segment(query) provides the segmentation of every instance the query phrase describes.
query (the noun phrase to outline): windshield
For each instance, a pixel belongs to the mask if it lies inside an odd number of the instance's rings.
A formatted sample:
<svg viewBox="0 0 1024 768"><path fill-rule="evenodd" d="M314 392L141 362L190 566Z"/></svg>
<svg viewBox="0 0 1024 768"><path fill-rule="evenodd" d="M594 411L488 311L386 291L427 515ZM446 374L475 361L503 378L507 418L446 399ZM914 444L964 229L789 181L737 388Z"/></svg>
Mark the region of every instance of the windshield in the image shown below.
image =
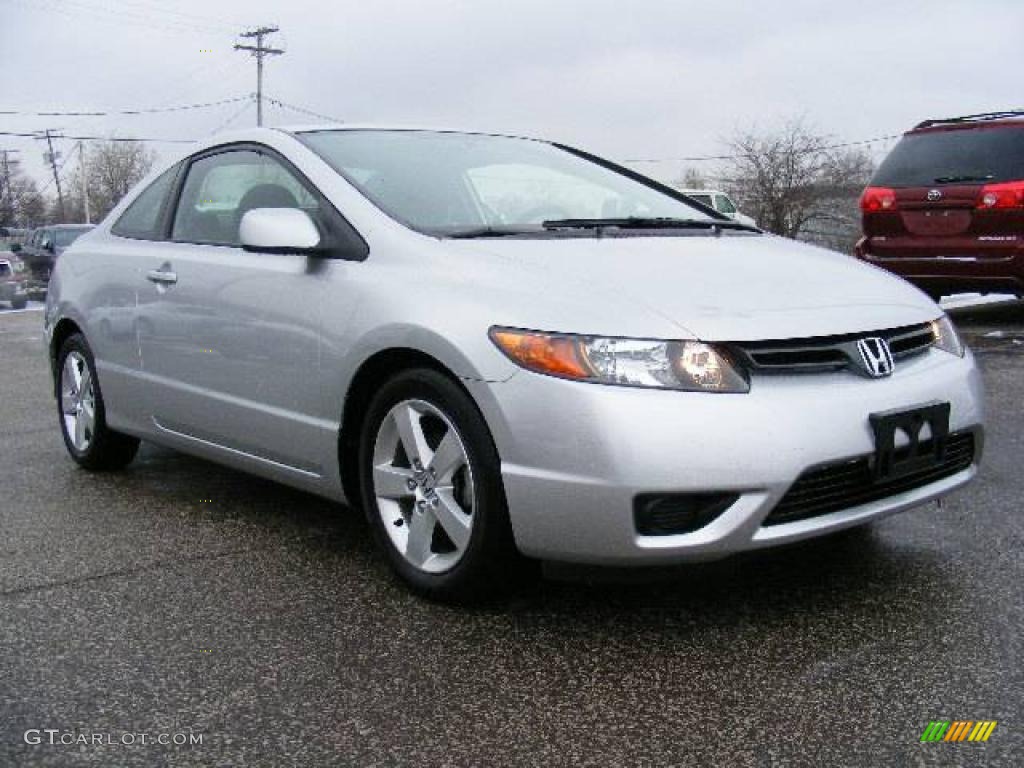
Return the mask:
<svg viewBox="0 0 1024 768"><path fill-rule="evenodd" d="M691 206L641 182L546 142L509 137L416 130L338 130L301 133L297 136L386 213L415 230L441 236L479 228L540 231L544 221L575 219L667 218L706 221L714 220Z"/></svg>
<svg viewBox="0 0 1024 768"><path fill-rule="evenodd" d="M871 184L875 186L899 187L904 186L926 186L945 183L984 183L988 181L998 182L1024 179L1024 124L1017 126L991 126L987 128L975 128L929 131L905 135L881 164Z"/></svg>
<svg viewBox="0 0 1024 768"><path fill-rule="evenodd" d="M54 231L54 242L57 247L66 247L79 237L89 231L92 227L84 227L80 228L68 228L58 229Z"/></svg>

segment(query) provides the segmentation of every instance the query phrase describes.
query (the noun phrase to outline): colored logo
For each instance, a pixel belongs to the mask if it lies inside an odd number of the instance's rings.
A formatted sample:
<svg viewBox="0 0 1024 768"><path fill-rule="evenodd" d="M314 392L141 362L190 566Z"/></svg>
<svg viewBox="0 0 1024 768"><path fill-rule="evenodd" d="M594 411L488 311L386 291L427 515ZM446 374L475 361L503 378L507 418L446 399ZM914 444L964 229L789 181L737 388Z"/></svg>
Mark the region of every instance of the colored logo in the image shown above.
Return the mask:
<svg viewBox="0 0 1024 768"><path fill-rule="evenodd" d="M921 736L920 741L925 742L936 742L941 741L954 742L971 741L976 742L987 741L997 725L997 721L930 721Z"/></svg>

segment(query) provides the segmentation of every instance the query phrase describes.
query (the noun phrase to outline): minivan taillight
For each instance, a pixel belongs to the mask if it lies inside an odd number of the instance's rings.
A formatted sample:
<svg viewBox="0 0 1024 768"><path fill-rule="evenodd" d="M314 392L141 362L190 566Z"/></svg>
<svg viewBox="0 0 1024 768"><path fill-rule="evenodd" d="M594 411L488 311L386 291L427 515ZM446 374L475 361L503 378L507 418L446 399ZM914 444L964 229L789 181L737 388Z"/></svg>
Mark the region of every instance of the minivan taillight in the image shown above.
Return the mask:
<svg viewBox="0 0 1024 768"><path fill-rule="evenodd" d="M982 189L977 202L977 208L982 209L1024 208L1024 181L1009 182L985 185Z"/></svg>
<svg viewBox="0 0 1024 768"><path fill-rule="evenodd" d="M894 190L890 188L878 187L869 187L864 190L860 200L860 207L862 212L892 211L896 209L896 200Z"/></svg>

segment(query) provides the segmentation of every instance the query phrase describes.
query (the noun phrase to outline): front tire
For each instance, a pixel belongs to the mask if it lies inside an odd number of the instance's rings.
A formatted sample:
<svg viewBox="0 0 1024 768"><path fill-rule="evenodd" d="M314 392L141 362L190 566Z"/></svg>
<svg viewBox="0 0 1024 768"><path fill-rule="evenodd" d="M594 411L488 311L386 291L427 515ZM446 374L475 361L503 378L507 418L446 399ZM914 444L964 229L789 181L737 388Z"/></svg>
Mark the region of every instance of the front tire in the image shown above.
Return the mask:
<svg viewBox="0 0 1024 768"><path fill-rule="evenodd" d="M87 470L100 471L121 469L133 460L139 447L139 440L110 429L106 423L105 407L91 351L82 334L74 333L66 339L58 352L56 382L57 404L60 427L66 448L74 461Z"/></svg>
<svg viewBox="0 0 1024 768"><path fill-rule="evenodd" d="M468 395L449 378L429 368L404 371L387 382L372 400L361 428L358 459L363 507L394 571L412 590L431 599L462 603L494 596L510 587L521 573L523 562L515 549L500 472L500 460L485 421Z"/></svg>

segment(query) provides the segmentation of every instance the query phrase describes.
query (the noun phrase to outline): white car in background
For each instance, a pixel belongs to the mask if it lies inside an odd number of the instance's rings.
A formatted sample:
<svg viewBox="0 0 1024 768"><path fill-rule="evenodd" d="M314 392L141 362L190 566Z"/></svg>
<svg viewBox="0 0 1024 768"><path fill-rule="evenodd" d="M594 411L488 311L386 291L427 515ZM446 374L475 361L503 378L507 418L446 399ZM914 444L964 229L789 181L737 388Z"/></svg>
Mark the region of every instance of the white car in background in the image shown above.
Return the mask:
<svg viewBox="0 0 1024 768"><path fill-rule="evenodd" d="M719 190L688 188L679 191L701 203L708 206L738 222L750 226L756 226L755 219L740 212L728 194Z"/></svg>

